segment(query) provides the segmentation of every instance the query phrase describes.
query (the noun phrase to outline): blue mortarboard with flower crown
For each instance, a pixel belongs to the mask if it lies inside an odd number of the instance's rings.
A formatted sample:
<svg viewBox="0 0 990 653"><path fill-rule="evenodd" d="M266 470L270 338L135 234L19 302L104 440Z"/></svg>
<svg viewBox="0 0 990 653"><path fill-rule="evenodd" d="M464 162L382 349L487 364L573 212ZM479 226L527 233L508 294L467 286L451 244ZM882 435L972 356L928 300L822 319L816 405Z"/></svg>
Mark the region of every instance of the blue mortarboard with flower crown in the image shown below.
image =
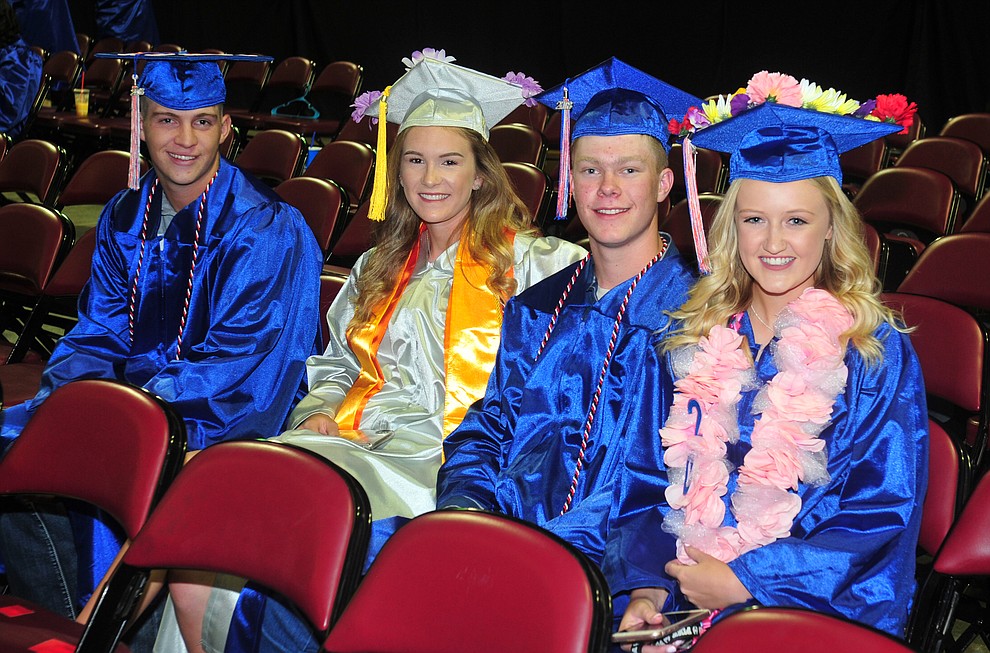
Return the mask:
<svg viewBox="0 0 990 653"><path fill-rule="evenodd" d="M671 120L671 131L684 138L685 175L688 182L688 198L699 268L705 273L710 271L706 262L707 251L694 181L693 148L697 146L730 154L730 180L747 179L779 183L829 176L842 183L839 154L885 136L908 129L914 119L916 107L899 94L885 95L861 103L832 88L827 90L806 79L800 81L788 75L762 71L751 78L746 88L728 96L720 96L688 111L682 121Z"/></svg>
<svg viewBox="0 0 990 653"><path fill-rule="evenodd" d="M375 91L366 92L355 100L352 118L358 123L366 114L380 119L383 114L388 122L398 123L401 131L410 127L422 126L460 127L475 131L487 140L491 128L524 102L532 107L537 103L530 97L543 90L535 80L521 73L511 72L500 78L454 64L456 59L441 49L425 48L403 59L407 72L383 92ZM372 195L369 201L369 219L384 221L387 197L385 121L380 122L377 142L375 176Z"/></svg>
<svg viewBox="0 0 990 653"><path fill-rule="evenodd" d="M134 83L131 90L131 129L129 187L135 190L138 186L139 157L140 112L138 98L142 95L168 109L179 111L200 109L219 105L225 103L226 93L224 80L217 61L250 61L269 62L273 60L271 56L211 53L207 54L182 52L174 53L139 52L135 53L97 53L94 57L132 60L134 64ZM138 79L137 70L139 61L146 63Z"/></svg>
<svg viewBox="0 0 990 653"><path fill-rule="evenodd" d="M691 107L701 103L700 99L613 57L554 88L539 94L536 99L548 106L562 111L561 128L560 184L558 190L557 219L563 219L566 215L570 192L570 148L572 140L585 136L612 136L641 134L655 137L669 153L670 136L668 129L669 116L681 116ZM576 116L572 127L570 121L571 116Z"/></svg>
<svg viewBox="0 0 990 653"><path fill-rule="evenodd" d="M609 136L635 134L655 136L669 152L668 117L681 117L690 107L700 104L700 99L613 57L551 89L540 94L535 98L551 108L558 108L565 98L571 103L570 112L575 121L570 134L572 140L587 135Z"/></svg>
<svg viewBox="0 0 990 653"><path fill-rule="evenodd" d="M745 178L774 182L786 182L832 175L841 184L842 175L839 163L839 154L901 130L900 125L766 102L736 116L700 130L690 139L694 145L730 154L730 181Z"/></svg>

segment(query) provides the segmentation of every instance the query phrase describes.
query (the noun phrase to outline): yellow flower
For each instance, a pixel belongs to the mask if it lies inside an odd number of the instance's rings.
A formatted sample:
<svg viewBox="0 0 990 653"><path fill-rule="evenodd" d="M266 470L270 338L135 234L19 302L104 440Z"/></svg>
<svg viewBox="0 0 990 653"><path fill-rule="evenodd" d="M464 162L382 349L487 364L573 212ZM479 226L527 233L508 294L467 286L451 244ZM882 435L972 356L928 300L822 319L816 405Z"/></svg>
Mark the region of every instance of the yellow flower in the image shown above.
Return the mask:
<svg viewBox="0 0 990 653"><path fill-rule="evenodd" d="M857 100L847 99L846 95L833 88L824 90L816 84L806 79L802 79L800 85L802 100L802 107L822 112L843 115L851 114L859 108L860 104Z"/></svg>
<svg viewBox="0 0 990 653"><path fill-rule="evenodd" d="M730 103L732 96L726 96L720 95L717 99L713 99L707 102L703 103L701 108L705 116L711 124L714 124L731 117Z"/></svg>

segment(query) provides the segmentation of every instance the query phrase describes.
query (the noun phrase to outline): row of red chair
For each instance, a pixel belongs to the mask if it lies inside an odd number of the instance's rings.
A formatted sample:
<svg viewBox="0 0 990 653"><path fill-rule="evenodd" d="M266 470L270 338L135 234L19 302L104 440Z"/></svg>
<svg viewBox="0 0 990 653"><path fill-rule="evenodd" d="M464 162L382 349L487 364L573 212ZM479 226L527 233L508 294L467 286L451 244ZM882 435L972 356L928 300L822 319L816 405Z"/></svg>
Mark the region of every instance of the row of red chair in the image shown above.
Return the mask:
<svg viewBox="0 0 990 653"><path fill-rule="evenodd" d="M270 442L231 442L210 447L179 472L186 446L182 421L168 405L139 389L113 381L87 380L58 389L41 408L0 465L0 494L62 496L93 503L118 520L132 543L85 628L15 597L0 597L0 638L7 651L60 642L83 651L123 650L116 642L129 623L152 569L203 569L247 577L288 598L301 610L328 651L605 651L611 614L609 594L599 570L575 549L537 528L512 519L479 512L443 511L421 516L400 529L386 545L362 581L359 576L368 542L371 516L367 496L351 477L328 461L303 450ZM922 543L935 548L933 572L915 606L910 643L922 651L962 650L969 642L953 640L950 627L966 581L990 575L990 549L984 536L990 525L990 476L986 476L940 543ZM916 650L866 626L804 610L766 608L736 614L715 624L698 642L694 650L704 653L728 647L745 652L765 649L768 643L806 651L848 650L851 645L892 653ZM405 606L388 617L388 628L381 628L381 605L398 594ZM982 617L976 614L963 638L987 637ZM110 409L118 418L108 423L104 417ZM284 532L294 533L289 546L284 540ZM218 472L229 482L216 484ZM105 456L87 455L98 448Z"/></svg>
<svg viewBox="0 0 990 653"><path fill-rule="evenodd" d="M287 598L302 612L327 651L554 651L567 652L604 651L611 623L611 599L601 571L578 550L539 528L510 518L474 511L440 511L421 516L402 527L381 551L365 577L359 580L369 542L371 517L368 498L358 482L326 459L289 445L260 441L227 442L206 449L179 471L186 445L183 423L169 406L139 389L113 381L83 380L61 387L44 403L0 464L0 494L68 497L95 504L120 523L131 542L118 569L102 591L92 617L84 627L15 597L0 596L0 649L33 650L76 647L81 652L124 650L118 638L132 621L152 569L200 569L246 577ZM404 606L382 620L381 606L401 595Z"/></svg>

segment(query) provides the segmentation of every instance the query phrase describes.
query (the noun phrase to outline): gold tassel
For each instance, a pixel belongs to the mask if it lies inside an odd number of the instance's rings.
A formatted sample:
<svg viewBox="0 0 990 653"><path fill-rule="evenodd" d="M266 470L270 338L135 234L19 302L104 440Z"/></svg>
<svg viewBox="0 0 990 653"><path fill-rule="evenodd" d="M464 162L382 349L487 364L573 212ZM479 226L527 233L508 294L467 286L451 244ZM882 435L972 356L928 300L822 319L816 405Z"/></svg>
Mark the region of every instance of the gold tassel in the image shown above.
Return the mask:
<svg viewBox="0 0 990 653"><path fill-rule="evenodd" d="M372 194L369 201L369 220L384 221L386 217L386 211L388 198L387 161L386 151L387 147L387 99L392 88L388 85L382 93L379 102L379 117L376 152L376 160Z"/></svg>

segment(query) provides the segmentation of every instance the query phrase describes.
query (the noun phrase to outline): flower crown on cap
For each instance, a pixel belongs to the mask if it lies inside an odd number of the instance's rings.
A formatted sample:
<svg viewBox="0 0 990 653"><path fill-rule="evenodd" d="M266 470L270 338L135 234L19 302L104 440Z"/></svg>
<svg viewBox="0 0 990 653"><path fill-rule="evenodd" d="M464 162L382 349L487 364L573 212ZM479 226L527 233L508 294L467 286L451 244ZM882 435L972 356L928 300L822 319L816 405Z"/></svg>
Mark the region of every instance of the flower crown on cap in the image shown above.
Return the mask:
<svg viewBox="0 0 990 653"><path fill-rule="evenodd" d="M501 80L520 86L521 96L524 100L525 105L531 107L536 105L537 101L532 97L544 91L538 81L520 72L509 71ZM445 49L423 48L402 59L407 72L411 70L426 59L431 59L447 63L452 63L456 61L455 57L446 55ZM370 107L377 105L381 98L382 91L372 90L363 93L355 99L354 103L350 105L354 110L351 115L353 122L360 122L366 115ZM371 125L378 124L378 117L371 116Z"/></svg>
<svg viewBox="0 0 990 653"><path fill-rule="evenodd" d="M792 76L777 72L771 73L764 70L754 75L746 86L729 95L721 95L702 104L700 108L692 106L681 120L671 119L668 126L670 133L678 137L683 137L768 102L838 115L844 115L875 121L901 125L903 135L913 123L918 106L900 94L883 94L861 103L834 89L823 90L821 86L806 79L799 81Z"/></svg>

